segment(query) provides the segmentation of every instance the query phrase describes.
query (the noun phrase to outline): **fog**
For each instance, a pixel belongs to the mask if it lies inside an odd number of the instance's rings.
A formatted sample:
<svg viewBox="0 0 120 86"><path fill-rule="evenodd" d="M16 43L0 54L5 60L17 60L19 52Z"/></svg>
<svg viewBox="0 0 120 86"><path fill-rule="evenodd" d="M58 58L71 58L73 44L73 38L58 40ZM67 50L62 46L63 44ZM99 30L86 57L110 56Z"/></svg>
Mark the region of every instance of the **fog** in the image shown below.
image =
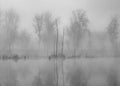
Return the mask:
<svg viewBox="0 0 120 86"><path fill-rule="evenodd" d="M120 63L120 31L120 1L116 0L57 0L0 0L0 86L119 86L120 84L120 67L119 69Z"/></svg>

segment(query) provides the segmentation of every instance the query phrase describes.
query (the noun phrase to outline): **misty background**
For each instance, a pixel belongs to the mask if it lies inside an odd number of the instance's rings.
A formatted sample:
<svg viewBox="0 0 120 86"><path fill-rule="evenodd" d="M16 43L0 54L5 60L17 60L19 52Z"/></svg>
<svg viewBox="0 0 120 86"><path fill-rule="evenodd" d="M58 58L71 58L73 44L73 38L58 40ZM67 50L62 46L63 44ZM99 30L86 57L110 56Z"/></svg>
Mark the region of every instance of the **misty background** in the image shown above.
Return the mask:
<svg viewBox="0 0 120 86"><path fill-rule="evenodd" d="M119 27L120 21L120 0L0 0L0 86L120 86L120 58L119 60L120 54L120 25ZM40 58L50 58L48 59L38 59ZM74 59L67 59L72 58Z"/></svg>
<svg viewBox="0 0 120 86"><path fill-rule="evenodd" d="M120 24L119 17L120 14L119 9L120 11L119 5L120 1L118 0L68 0L16 0L0 0L0 54L3 55L15 55L35 57L39 57L48 56L56 54L61 54L67 56L89 57L119 57L120 48L119 43L120 42L119 35L119 22Z"/></svg>

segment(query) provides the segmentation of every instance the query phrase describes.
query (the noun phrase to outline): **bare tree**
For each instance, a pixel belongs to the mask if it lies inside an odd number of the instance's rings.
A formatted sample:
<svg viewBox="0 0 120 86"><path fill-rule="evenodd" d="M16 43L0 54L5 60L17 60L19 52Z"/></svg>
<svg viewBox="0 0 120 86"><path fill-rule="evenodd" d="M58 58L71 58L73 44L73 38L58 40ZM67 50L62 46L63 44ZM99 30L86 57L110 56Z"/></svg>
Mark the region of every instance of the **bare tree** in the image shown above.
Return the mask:
<svg viewBox="0 0 120 86"><path fill-rule="evenodd" d="M92 34L90 30L88 29L86 29L87 39L88 37L88 42L87 51L83 54L85 54L85 57L94 57L90 54L93 54L91 53L92 49Z"/></svg>
<svg viewBox="0 0 120 86"><path fill-rule="evenodd" d="M61 54L64 55L64 46L65 34L65 27L63 30L62 41Z"/></svg>
<svg viewBox="0 0 120 86"><path fill-rule="evenodd" d="M0 9L0 26L1 28L2 17L2 13Z"/></svg>
<svg viewBox="0 0 120 86"><path fill-rule="evenodd" d="M44 22L42 13L41 15L35 15L33 20L34 24L33 25L35 29L35 33L36 33L39 39L39 44L41 40L41 34L43 27Z"/></svg>
<svg viewBox="0 0 120 86"><path fill-rule="evenodd" d="M55 37L56 33L55 35L55 30L56 26L55 28L56 23L53 17L52 18L52 14L50 12L46 12L40 15L35 15L34 20L33 19L34 23L35 31L39 39L39 43L41 40L47 48L47 53L48 55L48 50L53 50L49 48L53 48L53 47L55 43Z"/></svg>
<svg viewBox="0 0 120 86"><path fill-rule="evenodd" d="M56 34L58 31L57 32L58 28L58 23L57 19L53 19L52 14L48 12L47 11L44 15L44 18L45 30L44 34L42 36L44 44L47 46L47 50L52 50L53 49L52 53L54 51L54 47L56 39ZM56 30L56 28L57 28L57 29Z"/></svg>
<svg viewBox="0 0 120 86"><path fill-rule="evenodd" d="M0 8L0 53L1 55L4 51L3 48L5 44L4 42L5 38L4 34L5 36L4 32L5 34L4 27L4 13Z"/></svg>
<svg viewBox="0 0 120 86"><path fill-rule="evenodd" d="M117 56L118 50L117 42L119 34L119 20L118 16L114 16L110 22L110 23L107 28L107 32L110 40L112 44L114 52L114 56Z"/></svg>
<svg viewBox="0 0 120 86"><path fill-rule="evenodd" d="M4 13L0 8L0 31L3 27L4 21Z"/></svg>
<svg viewBox="0 0 120 86"><path fill-rule="evenodd" d="M31 52L30 52L31 50L30 50L32 46L30 46L31 38L30 34L27 31L24 30L22 32L19 33L18 37L17 36L16 45L19 45L20 46L20 51L18 53L21 53L23 56L28 56ZM22 53L21 52L22 52Z"/></svg>
<svg viewBox="0 0 120 86"><path fill-rule="evenodd" d="M6 32L6 38L5 43L8 44L4 46L7 46L8 50L8 53L11 54L11 51L12 45L14 42L17 36L17 31L19 23L19 17L17 13L13 10L8 10L5 14L5 19L4 28Z"/></svg>
<svg viewBox="0 0 120 86"><path fill-rule="evenodd" d="M74 56L75 56L77 51L79 48L80 43L83 37L83 35L84 35L86 30L84 29L87 29L88 23L88 19L86 15L85 11L78 9L80 10L77 10L73 11L71 22L70 26L70 30L68 31L68 35L70 40L72 43L74 47Z"/></svg>
<svg viewBox="0 0 120 86"><path fill-rule="evenodd" d="M55 28L56 34L56 38L55 45L56 45L55 49L55 53L56 57L58 54L58 50L59 46L58 48L59 44L59 30L58 26L59 22L59 19L55 19L54 23L55 21L55 26L56 30Z"/></svg>

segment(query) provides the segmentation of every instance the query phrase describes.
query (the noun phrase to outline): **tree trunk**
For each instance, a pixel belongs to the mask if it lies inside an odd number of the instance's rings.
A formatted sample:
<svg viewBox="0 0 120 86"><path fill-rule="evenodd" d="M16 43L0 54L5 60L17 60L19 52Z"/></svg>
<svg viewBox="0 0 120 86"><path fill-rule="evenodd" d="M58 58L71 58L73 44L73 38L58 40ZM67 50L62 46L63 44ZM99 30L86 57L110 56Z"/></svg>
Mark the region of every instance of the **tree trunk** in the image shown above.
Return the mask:
<svg viewBox="0 0 120 86"><path fill-rule="evenodd" d="M114 43L114 57L119 57L119 53L117 43Z"/></svg>
<svg viewBox="0 0 120 86"><path fill-rule="evenodd" d="M11 44L9 44L8 49L8 54L7 52L8 56L9 56L13 55L12 54Z"/></svg>
<svg viewBox="0 0 120 86"><path fill-rule="evenodd" d="M65 29L63 29L63 33L62 44L61 54L63 54L64 50L64 39Z"/></svg>
<svg viewBox="0 0 120 86"><path fill-rule="evenodd" d="M75 58L76 54L76 48L74 48L74 53L73 55Z"/></svg>

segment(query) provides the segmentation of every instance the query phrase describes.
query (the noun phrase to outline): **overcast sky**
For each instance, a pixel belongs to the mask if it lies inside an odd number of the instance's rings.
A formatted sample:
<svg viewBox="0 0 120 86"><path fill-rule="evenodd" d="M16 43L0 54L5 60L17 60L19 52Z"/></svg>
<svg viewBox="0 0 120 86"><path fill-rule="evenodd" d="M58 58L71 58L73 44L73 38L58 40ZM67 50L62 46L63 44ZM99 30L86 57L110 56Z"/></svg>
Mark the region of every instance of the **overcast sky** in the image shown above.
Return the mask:
<svg viewBox="0 0 120 86"><path fill-rule="evenodd" d="M120 14L120 0L0 0L0 8L4 10L12 8L16 10L20 15L21 19L21 26L30 30L32 30L33 26L32 25L32 21L34 14L39 13L41 13L45 11L49 11L53 13L54 16L58 16L61 17L62 24L65 25L68 23L69 19L70 16L72 11L76 9L84 9L87 13L88 17L90 21L90 29L95 30L101 30L105 28L109 22L111 16L115 15L116 14Z"/></svg>

